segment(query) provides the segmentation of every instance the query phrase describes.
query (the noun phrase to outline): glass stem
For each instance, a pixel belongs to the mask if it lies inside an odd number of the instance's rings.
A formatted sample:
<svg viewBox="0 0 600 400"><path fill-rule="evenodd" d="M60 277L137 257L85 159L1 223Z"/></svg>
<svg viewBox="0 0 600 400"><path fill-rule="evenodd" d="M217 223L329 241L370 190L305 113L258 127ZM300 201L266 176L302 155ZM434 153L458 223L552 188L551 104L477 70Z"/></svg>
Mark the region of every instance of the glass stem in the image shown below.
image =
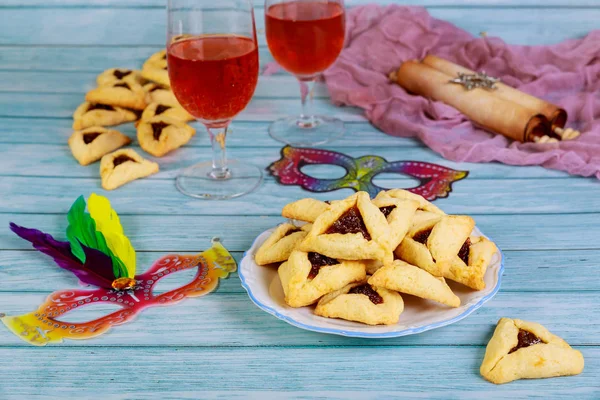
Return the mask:
<svg viewBox="0 0 600 400"><path fill-rule="evenodd" d="M219 127L206 127L209 134L212 146L213 154L212 170L210 176L215 179L226 179L230 177L230 173L227 166L226 143L226 138L228 131L229 124Z"/></svg>
<svg viewBox="0 0 600 400"><path fill-rule="evenodd" d="M315 78L311 78L305 80L299 79L300 88L301 92L301 98L302 110L297 123L299 127L306 128L313 128L316 124L315 118L313 112L313 103Z"/></svg>

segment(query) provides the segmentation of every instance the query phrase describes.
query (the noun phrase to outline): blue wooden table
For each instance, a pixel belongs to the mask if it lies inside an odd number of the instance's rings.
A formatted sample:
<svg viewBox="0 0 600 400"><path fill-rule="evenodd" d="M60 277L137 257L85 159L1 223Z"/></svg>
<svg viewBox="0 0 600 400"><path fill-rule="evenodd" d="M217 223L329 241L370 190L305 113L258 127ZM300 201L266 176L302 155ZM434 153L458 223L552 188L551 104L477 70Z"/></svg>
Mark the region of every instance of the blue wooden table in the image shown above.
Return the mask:
<svg viewBox="0 0 600 400"><path fill-rule="evenodd" d="M473 214L479 227L496 241L507 259L502 289L494 299L464 321L415 336L384 340L361 340L313 333L297 329L264 313L251 303L236 274L223 282L216 293L168 308L149 309L134 322L115 328L101 338L33 348L0 326L0 399L67 398L304 398L438 398L442 399L541 398L600 399L600 243L600 182L534 167L520 168L494 164L458 164L444 160L416 141L390 137L371 127L357 109L333 107L324 87L317 88L317 110L340 117L348 124L346 137L328 147L351 155L378 154L390 160L417 159L471 171L468 178L455 184L451 197L435 202L447 212ZM79 194L102 193L97 164L81 168L72 157L66 142L71 133L72 112L94 85L96 74L110 67L140 68L145 59L164 45L165 19L164 0L1 0L0 13L0 312L13 315L33 311L51 291L77 286L73 276L55 267L49 258L37 253L8 230L9 220L63 237L68 207ZM297 187L281 187L270 176L256 193L231 201L206 202L182 196L175 188L173 179L180 168L210 157L208 137L201 133L186 147L160 160L161 172L151 178L134 182L109 194L137 251L141 270L160 255L170 252L194 252L208 247L213 236L220 236L238 260L257 234L282 221L279 212L283 205L308 194ZM545 44L583 35L600 27L600 0L396 0L427 6L431 13L477 34L483 31L515 44ZM580 376L543 380L521 381L497 387L483 380L478 373L484 350L498 319L505 316L540 322L583 352L587 366ZM230 154L264 167L278 158L281 146L267 135L268 122L299 110L298 87L294 79L283 73L261 78L254 99L233 125ZM401 178L381 182L390 187L411 187L413 180ZM260 55L263 65L271 60L264 37L260 34ZM173 288L190 276L175 276L158 289ZM103 309L72 314L76 320L102 315ZM257 27L264 27L262 1L256 0ZM342 191L316 196L323 199L345 197L349 192ZM134 126L127 125L120 130L134 138ZM366 2L349 0L349 6Z"/></svg>

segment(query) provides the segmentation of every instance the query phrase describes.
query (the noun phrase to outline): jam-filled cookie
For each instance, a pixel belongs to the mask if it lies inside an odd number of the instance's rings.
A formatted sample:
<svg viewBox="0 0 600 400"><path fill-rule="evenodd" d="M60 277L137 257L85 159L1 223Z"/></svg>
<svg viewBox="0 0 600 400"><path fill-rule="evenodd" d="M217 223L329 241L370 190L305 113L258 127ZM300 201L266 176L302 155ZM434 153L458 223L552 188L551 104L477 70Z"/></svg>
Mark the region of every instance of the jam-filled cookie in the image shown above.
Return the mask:
<svg viewBox="0 0 600 400"><path fill-rule="evenodd" d="M426 211L441 215L446 215L443 211L420 195L411 192L403 189L390 189L392 190L383 191L379 192L375 199L379 199L389 197L405 200L411 200L419 202L419 210Z"/></svg>
<svg viewBox="0 0 600 400"><path fill-rule="evenodd" d="M151 55L143 64L143 68L147 68L151 67L161 69L167 69L167 56L166 51L167 50L163 49Z"/></svg>
<svg viewBox="0 0 600 400"><path fill-rule="evenodd" d="M130 143L130 138L115 130L111 130L97 126L74 132L69 139L68 143L73 155L81 165L87 165L100 159L105 155L122 147Z"/></svg>
<svg viewBox="0 0 600 400"><path fill-rule="evenodd" d="M396 292L392 291L376 286L368 284L365 280L361 282L350 284L341 289L323 296L319 301L315 310L316 314L324 317L341 319L360 322L370 325L389 325L397 323L404 308L404 303L402 297Z"/></svg>
<svg viewBox="0 0 600 400"><path fill-rule="evenodd" d="M143 86L146 93L146 102L149 104L154 102L175 107L181 107L174 94L169 88L166 88L156 83L148 83Z"/></svg>
<svg viewBox="0 0 600 400"><path fill-rule="evenodd" d="M389 248L396 249L405 237L411 226L413 218L419 206L419 202L412 200L407 200L388 197L381 197L372 201L373 203L385 216L389 226L389 235L387 238Z"/></svg>
<svg viewBox="0 0 600 400"><path fill-rule="evenodd" d="M255 255L255 262L259 265L265 265L282 262L288 260L289 256L299 243L303 240L307 233L306 228L301 227L286 223L278 226L270 236L261 246L257 251Z"/></svg>
<svg viewBox="0 0 600 400"><path fill-rule="evenodd" d="M102 157L100 167L100 172L102 183L102 187L106 190L113 190L131 181L157 173L159 170L159 164L144 159L131 149L121 149Z"/></svg>
<svg viewBox="0 0 600 400"><path fill-rule="evenodd" d="M397 257L409 263L424 269L435 276L442 277L458 282L476 290L481 290L485 288L484 276L488 266L494 254L497 250L495 244L484 237L470 236L475 224L473 219L467 216L443 216L437 219L426 219L413 225L405 238L395 252Z"/></svg>
<svg viewBox="0 0 600 400"><path fill-rule="evenodd" d="M86 94L86 101L93 103L107 104L120 107L138 110L143 110L146 106L146 93L141 85L135 82L118 81L110 85L100 86L90 91Z"/></svg>
<svg viewBox="0 0 600 400"><path fill-rule="evenodd" d="M391 264L378 269L368 281L369 284L402 293L410 294L421 298L428 299L453 307L460 307L460 298L454 294L443 278L439 277L435 277L424 270L400 260L396 260Z"/></svg>
<svg viewBox="0 0 600 400"><path fill-rule="evenodd" d="M104 104L85 102L78 106L73 115L74 121L72 126L74 130L79 130L94 126L111 126L134 121L139 117L133 112L120 107Z"/></svg>
<svg viewBox="0 0 600 400"><path fill-rule="evenodd" d="M364 192L358 192L346 199L331 204L327 210L316 219L311 230L299 247L302 251L315 252L337 259L356 260L380 260L385 264L393 262L393 254L388 242L389 228L385 215L370 200L368 193Z"/></svg>
<svg viewBox="0 0 600 400"><path fill-rule="evenodd" d="M176 121L186 122L194 120L194 117L189 114L186 110L179 106L172 106L164 104L156 103L150 103L144 110L141 116L140 121L146 121L151 119L156 116L162 116L173 119L178 120Z"/></svg>
<svg viewBox="0 0 600 400"><path fill-rule="evenodd" d="M157 157L161 157L169 152L178 148L186 144L195 134L195 129L185 123L159 115L140 123L137 128L137 138L139 143L143 150Z"/></svg>
<svg viewBox="0 0 600 400"><path fill-rule="evenodd" d="M96 79L98 86L111 86L114 84L122 82L128 82L136 84L140 84L142 81L142 79L139 71L129 69L115 68L111 68L101 73Z"/></svg>
<svg viewBox="0 0 600 400"><path fill-rule="evenodd" d="M551 333L542 325L517 319L501 318L490 341L486 348L485 356L480 369L481 375L487 380L496 384L501 384L520 379L546 378L559 376L576 375L582 372L584 367L584 358L580 352L571 348L563 339Z"/></svg>
<svg viewBox="0 0 600 400"><path fill-rule="evenodd" d="M166 65L164 68L159 68L153 65L147 65L149 66L144 66L141 72L142 77L147 80L157 83L165 87L170 87L170 81Z"/></svg>
<svg viewBox="0 0 600 400"><path fill-rule="evenodd" d="M288 260L279 267L278 272L285 295L285 302L292 307L303 307L314 303L322 296L337 290L350 283L364 280L366 276L364 264L358 261L348 261L333 259L317 253L312 252L308 253L296 250L292 252Z"/></svg>

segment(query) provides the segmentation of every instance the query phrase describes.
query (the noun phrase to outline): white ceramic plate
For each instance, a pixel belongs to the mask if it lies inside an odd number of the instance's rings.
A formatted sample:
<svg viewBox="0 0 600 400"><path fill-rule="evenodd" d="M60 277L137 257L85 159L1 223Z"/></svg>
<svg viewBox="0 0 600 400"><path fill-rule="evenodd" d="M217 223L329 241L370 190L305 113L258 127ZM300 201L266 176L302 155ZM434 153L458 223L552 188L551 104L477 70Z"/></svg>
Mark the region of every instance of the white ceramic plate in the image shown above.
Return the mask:
<svg viewBox="0 0 600 400"><path fill-rule="evenodd" d="M254 260L254 255L257 250L273 231L273 228L259 235L249 250L245 253L238 271L243 286L248 293L251 300L262 310L294 326L311 331L354 337L371 338L389 338L415 334L449 325L466 317L492 298L499 290L504 266L501 251L495 254L484 278L487 287L481 291L474 291L453 282L447 281L454 292L461 300L461 306L457 308L450 308L431 301L402 294L405 304L404 312L401 314L399 324L384 326L371 326L339 319L331 319L318 316L313 313L313 307L292 308L285 304L283 290L276 269L258 266ZM475 236L483 235L476 227L474 231Z"/></svg>

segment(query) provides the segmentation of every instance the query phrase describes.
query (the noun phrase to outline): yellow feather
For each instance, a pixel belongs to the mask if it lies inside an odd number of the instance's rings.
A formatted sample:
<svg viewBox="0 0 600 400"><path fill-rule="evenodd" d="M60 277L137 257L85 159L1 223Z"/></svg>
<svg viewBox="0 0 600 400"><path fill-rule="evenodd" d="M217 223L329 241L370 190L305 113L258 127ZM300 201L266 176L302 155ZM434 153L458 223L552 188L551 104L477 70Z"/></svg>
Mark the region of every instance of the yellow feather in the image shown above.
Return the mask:
<svg viewBox="0 0 600 400"><path fill-rule="evenodd" d="M135 251L129 240L125 235L118 216L116 212L112 209L109 200L105 197L92 193L88 200L88 210L96 225L96 229L104 235L109 248L123 263L127 269L128 277L134 278L136 269L136 256Z"/></svg>

